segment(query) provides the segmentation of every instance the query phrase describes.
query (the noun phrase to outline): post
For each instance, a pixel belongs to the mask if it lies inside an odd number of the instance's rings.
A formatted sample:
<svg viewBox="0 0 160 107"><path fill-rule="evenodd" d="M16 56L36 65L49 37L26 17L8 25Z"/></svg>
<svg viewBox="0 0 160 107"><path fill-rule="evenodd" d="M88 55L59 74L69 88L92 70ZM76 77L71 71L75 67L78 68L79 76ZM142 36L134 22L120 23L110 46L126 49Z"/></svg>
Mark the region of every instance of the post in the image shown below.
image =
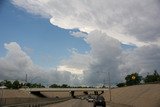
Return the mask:
<svg viewBox="0 0 160 107"><path fill-rule="evenodd" d="M25 82L27 83L27 73L26 76Z"/></svg>
<svg viewBox="0 0 160 107"><path fill-rule="evenodd" d="M0 106L2 106L4 102L3 97L3 87L2 85L1 92L1 99Z"/></svg>
<svg viewBox="0 0 160 107"><path fill-rule="evenodd" d="M110 99L109 100L111 103L111 89L110 76L110 72L108 72L108 80L109 84L108 82L109 86L109 93Z"/></svg>
<svg viewBox="0 0 160 107"><path fill-rule="evenodd" d="M26 73L25 84L25 90L27 87L27 75Z"/></svg>

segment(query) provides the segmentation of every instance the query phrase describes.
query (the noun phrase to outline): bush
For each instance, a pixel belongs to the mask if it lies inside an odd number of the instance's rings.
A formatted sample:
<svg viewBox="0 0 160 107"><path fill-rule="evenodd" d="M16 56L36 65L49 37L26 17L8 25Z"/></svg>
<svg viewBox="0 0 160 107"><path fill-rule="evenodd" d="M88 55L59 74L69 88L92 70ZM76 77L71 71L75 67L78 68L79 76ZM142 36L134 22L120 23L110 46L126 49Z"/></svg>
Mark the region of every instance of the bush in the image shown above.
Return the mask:
<svg viewBox="0 0 160 107"><path fill-rule="evenodd" d="M123 83L118 83L117 86L119 87L123 87L127 84Z"/></svg>
<svg viewBox="0 0 160 107"><path fill-rule="evenodd" d="M144 79L145 84L146 83L149 83L160 82L160 76L157 72L156 69L152 75L150 75L148 74Z"/></svg>

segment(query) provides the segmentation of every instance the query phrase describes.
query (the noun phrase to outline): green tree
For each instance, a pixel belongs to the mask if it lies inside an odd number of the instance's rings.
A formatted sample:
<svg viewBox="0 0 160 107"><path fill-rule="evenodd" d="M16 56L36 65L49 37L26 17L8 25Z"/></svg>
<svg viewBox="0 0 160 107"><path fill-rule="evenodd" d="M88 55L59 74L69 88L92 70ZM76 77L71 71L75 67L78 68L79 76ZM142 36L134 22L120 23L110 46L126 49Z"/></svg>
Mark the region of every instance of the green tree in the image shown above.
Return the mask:
<svg viewBox="0 0 160 107"><path fill-rule="evenodd" d="M25 83L24 86L31 88L32 88L32 84L30 83Z"/></svg>
<svg viewBox="0 0 160 107"><path fill-rule="evenodd" d="M157 71L158 70L155 70L153 76L154 74L154 78L155 82L158 81L160 81L160 76Z"/></svg>
<svg viewBox="0 0 160 107"><path fill-rule="evenodd" d="M60 86L56 84L53 84L48 87L52 88L59 88Z"/></svg>
<svg viewBox="0 0 160 107"><path fill-rule="evenodd" d="M118 83L117 86L119 87L123 87L127 84L123 83Z"/></svg>
<svg viewBox="0 0 160 107"><path fill-rule="evenodd" d="M68 88L71 87L66 84L62 84L61 88Z"/></svg>
<svg viewBox="0 0 160 107"><path fill-rule="evenodd" d="M135 85L139 84L142 79L142 77L137 74L139 73L133 73L129 75L128 74L125 78L127 87L128 86L133 85Z"/></svg>
<svg viewBox="0 0 160 107"><path fill-rule="evenodd" d="M26 83L24 86L31 88L45 88L45 86L41 85L43 84L37 83Z"/></svg>
<svg viewBox="0 0 160 107"><path fill-rule="evenodd" d="M18 80L15 80L12 85L12 88L15 89L19 89L20 88L20 84Z"/></svg>
<svg viewBox="0 0 160 107"><path fill-rule="evenodd" d="M156 69L153 74L149 75L149 74L144 78L144 82L147 83L160 82L160 76L157 72Z"/></svg>
<svg viewBox="0 0 160 107"><path fill-rule="evenodd" d="M13 88L12 87L12 82L7 80L4 80L4 86L5 86L9 89Z"/></svg>

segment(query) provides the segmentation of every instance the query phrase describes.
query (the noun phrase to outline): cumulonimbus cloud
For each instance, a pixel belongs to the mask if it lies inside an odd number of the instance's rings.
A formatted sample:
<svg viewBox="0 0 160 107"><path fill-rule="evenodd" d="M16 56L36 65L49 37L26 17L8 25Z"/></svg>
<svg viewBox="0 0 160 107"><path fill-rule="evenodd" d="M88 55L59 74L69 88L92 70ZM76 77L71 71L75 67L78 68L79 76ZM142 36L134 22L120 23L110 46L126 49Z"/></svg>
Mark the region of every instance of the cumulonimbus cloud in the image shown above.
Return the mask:
<svg viewBox="0 0 160 107"><path fill-rule="evenodd" d="M107 78L107 72L111 72L112 78L116 81L121 78L122 75L126 75L128 73L135 72L144 73L151 72L155 69L160 73L159 61L160 57L159 53L160 33L160 0L126 0L128 1L120 0L99 0L101 1L93 0L12 0L12 3L17 6L23 8L27 11L34 14L39 15L43 17L48 18L51 23L56 26L67 29L77 29L84 32L71 32L76 37L82 37L91 48L86 54L81 54L76 52L71 55L70 59L66 59L61 62L60 66L64 68L64 66L68 68L74 68L84 72L82 79L89 84L93 84L102 83L103 80ZM130 52L121 49L121 43L125 43L130 44L137 45L138 47L129 51Z"/></svg>
<svg viewBox="0 0 160 107"><path fill-rule="evenodd" d="M151 0L153 1L147 0L126 0L128 1L120 0L117 1L113 0L103 0L99 1L95 0L60 0L25 0L12 0L12 3L19 7L24 8L29 12L48 18L52 24L66 29L72 29L77 28L81 30L81 31L88 32L88 33L94 30L99 30L107 33L107 35L119 40L120 41L124 43L128 43L133 44L140 46L148 44L159 44L160 35L160 9L159 4L160 6L160 1L158 0Z"/></svg>
<svg viewBox="0 0 160 107"><path fill-rule="evenodd" d="M159 61L160 57L160 46L156 45L151 45L147 46L137 47L127 51L122 48L122 44L119 41L108 36L106 34L99 31L94 31L85 36L84 39L90 46L91 50L84 54L81 54L77 52L73 52L70 58L65 60L63 60L61 64L67 66L80 69L83 71L83 75L82 79L83 83L89 84L92 85L105 83L106 84L108 80L108 73L109 71L112 81L113 84L117 83L120 81L124 81L125 76L131 73L137 72L139 74L144 76L149 73L153 73L154 70L156 70L160 73ZM79 34L83 33L81 32L82 33L78 33ZM77 33L73 33L76 34L78 34Z"/></svg>

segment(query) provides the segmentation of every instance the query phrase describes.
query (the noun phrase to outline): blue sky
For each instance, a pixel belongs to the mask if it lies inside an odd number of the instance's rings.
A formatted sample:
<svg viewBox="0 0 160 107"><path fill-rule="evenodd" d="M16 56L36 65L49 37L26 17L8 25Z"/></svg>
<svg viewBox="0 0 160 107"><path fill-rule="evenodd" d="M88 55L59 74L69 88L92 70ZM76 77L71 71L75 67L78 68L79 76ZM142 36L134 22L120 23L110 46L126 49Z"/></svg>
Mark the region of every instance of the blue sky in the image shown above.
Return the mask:
<svg viewBox="0 0 160 107"><path fill-rule="evenodd" d="M71 36L69 32L72 31L78 31L76 30L66 30L52 25L49 21L49 19L43 18L41 16L35 15L28 13L23 9L18 8L12 4L7 0L1 4L0 17L0 56L4 56L6 51L4 48L4 43L16 42L22 47L25 52L27 52L35 63L43 67L52 67L56 66L59 62L60 60L68 58L70 54L69 50L73 48L77 49L81 53L85 53L83 52L88 51L89 47L83 40L82 38L77 38L73 36ZM27 51L27 50L32 50L28 52Z"/></svg>

